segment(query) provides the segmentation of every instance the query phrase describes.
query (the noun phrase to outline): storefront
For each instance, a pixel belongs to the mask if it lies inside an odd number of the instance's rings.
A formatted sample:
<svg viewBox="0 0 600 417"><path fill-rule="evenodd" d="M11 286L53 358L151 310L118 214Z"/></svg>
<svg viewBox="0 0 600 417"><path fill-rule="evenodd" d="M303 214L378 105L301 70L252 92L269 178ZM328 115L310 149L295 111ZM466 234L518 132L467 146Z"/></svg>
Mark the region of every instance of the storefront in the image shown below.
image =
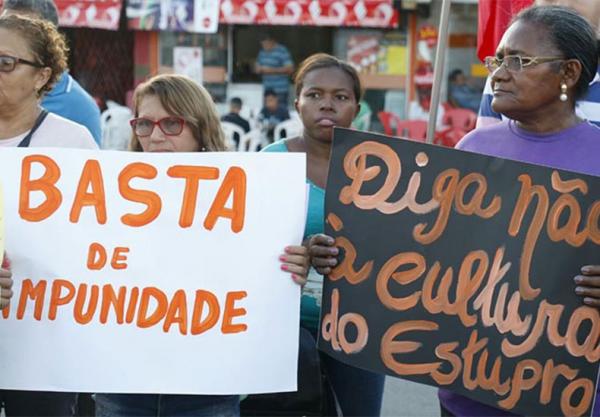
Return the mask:
<svg viewBox="0 0 600 417"><path fill-rule="evenodd" d="M149 71L167 72L175 71L174 55L179 47L201 48L203 67L202 81L218 103L225 103L231 96L240 96L252 109L260 108L262 101L262 86L259 77L253 71L254 63L259 51L261 36L266 30L280 43L288 48L296 65L312 53L321 52L331 53L353 63L361 73L367 92L367 99L382 108L387 94L391 91L396 91L403 95L407 88L409 37L409 23L411 12L404 13L400 7L400 2L389 0L356 0L352 1L320 0L222 0L219 9L219 28L216 34L204 34L176 31L187 26L185 18L193 14L193 9L187 8L187 14L176 7L175 3L182 7L184 2L173 2L171 10L153 8L153 19L131 16L129 26L134 29L158 31L156 37L157 51L156 64L147 66ZM160 27L160 21L167 22L168 27Z"/></svg>
<svg viewBox="0 0 600 417"><path fill-rule="evenodd" d="M434 55L436 30L439 20L440 0L229 0L145 0L55 0L60 12L60 22L70 41L72 53L70 64L72 73L95 96L124 103L134 86L152 74L171 72L186 72L205 84L222 109L229 97L240 96L252 109L260 108L262 100L262 88L259 77L252 70L259 49L261 34L267 31L290 50L296 65L315 51L331 53L352 63L360 72L366 90L365 99L375 115L379 110L390 110L406 118L409 103L416 98L416 84L424 54L423 43L429 44L429 60ZM461 68L467 75L484 76L475 54L477 25L477 4L472 0L454 0L452 7L446 68ZM218 16L212 23L208 17L198 18L198 8L203 8ZM215 33L196 33L207 28L199 27L198 23L217 26Z"/></svg>
<svg viewBox="0 0 600 417"><path fill-rule="evenodd" d="M134 33L128 30L125 17L122 12L124 5L122 0L54 0L59 12L59 22L62 30L66 35L70 51L69 62L70 72L79 82L101 105L108 100L125 103L127 91L133 89L134 61Z"/></svg>

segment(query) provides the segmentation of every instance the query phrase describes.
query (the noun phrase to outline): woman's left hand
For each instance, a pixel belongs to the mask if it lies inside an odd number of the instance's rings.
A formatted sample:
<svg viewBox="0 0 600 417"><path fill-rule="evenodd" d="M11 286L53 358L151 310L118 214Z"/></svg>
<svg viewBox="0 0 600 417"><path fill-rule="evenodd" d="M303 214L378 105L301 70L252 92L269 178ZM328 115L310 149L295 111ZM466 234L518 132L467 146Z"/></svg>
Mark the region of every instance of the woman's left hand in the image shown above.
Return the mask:
<svg viewBox="0 0 600 417"><path fill-rule="evenodd" d="M577 275L574 280L577 285L575 290L576 294L583 297L583 303L589 306L599 308L600 310L600 265L588 265L581 268L581 275Z"/></svg>
<svg viewBox="0 0 600 417"><path fill-rule="evenodd" d="M295 283L301 286L305 285L307 281L307 277L309 266L309 259L308 250L303 246L300 245L296 246L287 246L285 249L285 253L278 258L282 262L281 269L292 274L292 278Z"/></svg>

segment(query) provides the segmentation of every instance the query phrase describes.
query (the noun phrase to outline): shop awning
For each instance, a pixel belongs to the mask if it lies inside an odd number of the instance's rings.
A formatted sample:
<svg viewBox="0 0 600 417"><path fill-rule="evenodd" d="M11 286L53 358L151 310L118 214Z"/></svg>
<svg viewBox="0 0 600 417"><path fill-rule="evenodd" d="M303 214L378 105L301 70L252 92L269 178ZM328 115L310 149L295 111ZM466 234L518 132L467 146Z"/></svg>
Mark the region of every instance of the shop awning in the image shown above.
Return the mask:
<svg viewBox="0 0 600 417"><path fill-rule="evenodd" d="M59 12L59 25L67 27L86 27L113 30L117 30L119 25L119 21L123 4L123 0L54 0Z"/></svg>
<svg viewBox="0 0 600 417"><path fill-rule="evenodd" d="M398 25L398 11L394 9L392 0L221 0L220 17L220 23L229 24L281 25L338 26L392 28Z"/></svg>

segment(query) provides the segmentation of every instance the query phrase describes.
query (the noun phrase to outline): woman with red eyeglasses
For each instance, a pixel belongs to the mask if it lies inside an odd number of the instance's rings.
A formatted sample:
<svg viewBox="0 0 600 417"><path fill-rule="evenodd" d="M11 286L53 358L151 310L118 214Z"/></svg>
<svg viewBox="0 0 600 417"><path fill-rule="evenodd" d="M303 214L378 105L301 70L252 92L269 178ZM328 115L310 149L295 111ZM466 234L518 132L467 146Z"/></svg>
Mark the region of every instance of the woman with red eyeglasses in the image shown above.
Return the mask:
<svg viewBox="0 0 600 417"><path fill-rule="evenodd" d="M159 75L138 86L134 93L134 118L130 122L133 133L130 149L134 151L147 152L204 152L225 151L224 137L217 112L211 97L205 89L187 77L178 75ZM97 417L138 416L239 416L239 396L138 394L95 394ZM307 250L302 246L288 246L280 259L282 269L291 273L293 281L300 285L304 285L308 268L308 259Z"/></svg>

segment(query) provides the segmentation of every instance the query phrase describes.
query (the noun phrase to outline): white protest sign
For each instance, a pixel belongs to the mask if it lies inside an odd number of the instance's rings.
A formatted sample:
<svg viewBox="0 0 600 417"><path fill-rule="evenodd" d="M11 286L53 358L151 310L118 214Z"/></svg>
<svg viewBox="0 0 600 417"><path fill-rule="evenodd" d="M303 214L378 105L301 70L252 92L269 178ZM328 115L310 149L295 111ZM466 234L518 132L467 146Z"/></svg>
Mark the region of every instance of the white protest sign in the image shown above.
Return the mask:
<svg viewBox="0 0 600 417"><path fill-rule="evenodd" d="M174 72L177 74L186 75L195 81L201 86L203 82L203 59L202 48L198 47L174 47L173 50Z"/></svg>
<svg viewBox="0 0 600 417"><path fill-rule="evenodd" d="M130 393L226 394L290 391L296 389L300 289L280 267L279 256L287 245L301 243L305 205L305 158L303 154L269 153L215 153L149 154L127 152L13 148L0 151L0 177L4 180L6 248L12 264L15 294L10 307L0 314L0 389Z"/></svg>
<svg viewBox="0 0 600 417"><path fill-rule="evenodd" d="M1 183L0 184L0 265L2 265L4 261L4 205L3 198L4 200L3 193Z"/></svg>

